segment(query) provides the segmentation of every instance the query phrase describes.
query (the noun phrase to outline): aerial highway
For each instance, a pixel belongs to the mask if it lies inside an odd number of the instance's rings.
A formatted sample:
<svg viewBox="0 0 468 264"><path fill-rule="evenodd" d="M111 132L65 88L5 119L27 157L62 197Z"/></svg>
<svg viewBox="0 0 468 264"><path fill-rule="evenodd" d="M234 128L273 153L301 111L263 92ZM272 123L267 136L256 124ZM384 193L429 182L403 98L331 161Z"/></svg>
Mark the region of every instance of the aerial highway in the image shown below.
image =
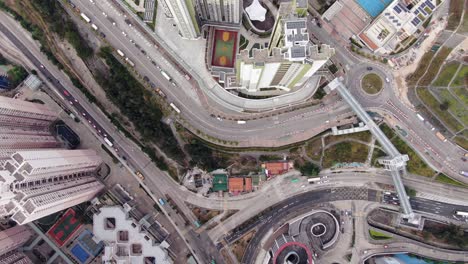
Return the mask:
<svg viewBox="0 0 468 264"><path fill-rule="evenodd" d="M228 120L220 121L212 116L202 103L206 98L189 85L179 85L175 87L161 74L159 68L163 69L172 76L184 75L176 70L184 66L181 65L176 68L169 63L169 59L164 58L174 53L154 46L161 37L152 35L156 39L151 39L146 32L140 32L136 26L138 22L129 14L124 13L119 5L111 1L100 1L93 3L86 1L77 1L76 5L91 18L92 22L98 25L100 30L106 34L106 39L113 47L120 49L136 63L135 67L141 75L147 76L164 91L175 104L182 110L182 117L188 121L192 126L210 135L222 139L240 142L238 146L278 146L306 139L334 125L343 124L338 122L350 114L350 109L341 101L337 101L336 97L332 98L329 103L324 106L309 107L295 111L249 121L240 127L236 122ZM372 62L360 61L345 49L338 47L336 57L342 60L347 71L345 78L345 84L365 108L373 110L382 114L387 114L398 121L400 127L406 128L410 135L406 140L428 162L435 168L459 180L468 182L468 178L460 176L459 171L466 170L466 165L459 159L464 155L464 151L452 143L440 141L430 129L423 123L419 122L413 109L402 103L395 94L393 79L386 69ZM386 86L383 92L377 96L369 96L363 93L360 88L360 78L350 78L350 76L362 76L370 65L376 73L391 80ZM214 100L210 100L210 110L216 108L217 112L224 112L228 115L233 113L228 109L224 108ZM144 47L145 54L141 53L141 49L137 48L133 43L138 43L138 47ZM154 66L151 61L156 61L161 65ZM179 82L188 81L180 77ZM441 155L448 152L452 155ZM131 21L130 25L125 21Z"/></svg>
<svg viewBox="0 0 468 264"><path fill-rule="evenodd" d="M163 211L172 217L167 218L172 222L178 232L187 239L186 242L199 260L207 262L212 260L213 256L217 261L221 261L220 256L216 255L216 249L213 243L209 240L201 242L200 235L191 231L193 224L196 220L190 210L179 197L177 184L166 174L160 171L142 151L140 151L136 144L121 134L96 106L88 102L85 96L77 89L73 85L68 77L48 60L42 53L37 45L28 34L13 19L0 11L0 18L2 18L2 24L0 24L0 30L15 46L19 48L28 59L36 68L39 75L43 77L55 93L58 98L62 99L63 107L71 110L75 113L80 116L83 121L103 144L108 144L104 141L104 137L108 138L112 143L112 150L124 165L135 175L135 171L140 171L147 175L154 175L154 177L146 177L146 181L140 183L148 189L156 203L159 197L165 197L169 195L180 211L177 212L169 206L164 206ZM190 222L189 226L184 225L187 217ZM199 247L203 245L203 249Z"/></svg>

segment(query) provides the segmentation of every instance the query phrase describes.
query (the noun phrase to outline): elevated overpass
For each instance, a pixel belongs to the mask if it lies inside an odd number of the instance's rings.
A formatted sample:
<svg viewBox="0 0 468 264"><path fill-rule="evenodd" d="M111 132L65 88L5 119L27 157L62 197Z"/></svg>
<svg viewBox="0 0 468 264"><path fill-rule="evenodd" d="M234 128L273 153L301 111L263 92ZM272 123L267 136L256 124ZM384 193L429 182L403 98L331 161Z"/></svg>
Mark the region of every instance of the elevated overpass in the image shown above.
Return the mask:
<svg viewBox="0 0 468 264"><path fill-rule="evenodd" d="M409 159L407 155L403 155L400 153L367 113L339 79L337 77L327 85L332 90L337 90L341 96L351 107L357 115L368 127L371 132L376 138L378 140L389 157L379 160L380 163L384 165L387 170L390 170L395 187L400 198L400 202L405 218L413 219L414 215L400 175L406 173L406 163Z"/></svg>

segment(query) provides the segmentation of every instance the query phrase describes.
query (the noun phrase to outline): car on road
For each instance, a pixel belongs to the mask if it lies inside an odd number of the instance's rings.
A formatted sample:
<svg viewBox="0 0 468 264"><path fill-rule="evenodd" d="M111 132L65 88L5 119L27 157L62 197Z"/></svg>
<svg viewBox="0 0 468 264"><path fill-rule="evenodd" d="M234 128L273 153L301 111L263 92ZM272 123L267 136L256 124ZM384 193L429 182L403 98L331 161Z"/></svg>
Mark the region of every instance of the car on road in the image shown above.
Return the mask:
<svg viewBox="0 0 468 264"><path fill-rule="evenodd" d="M40 67L44 69L45 68L44 65L41 64Z"/></svg>
<svg viewBox="0 0 468 264"><path fill-rule="evenodd" d="M73 105L73 102L71 101L68 102L72 105Z"/></svg>
<svg viewBox="0 0 468 264"><path fill-rule="evenodd" d="M63 94L66 96L70 96L70 94L65 90L63 90Z"/></svg>
<svg viewBox="0 0 468 264"><path fill-rule="evenodd" d="M84 116L86 116L86 113L84 112L81 114Z"/></svg>
<svg viewBox="0 0 468 264"><path fill-rule="evenodd" d="M367 69L369 71L373 70L373 67L368 66Z"/></svg>

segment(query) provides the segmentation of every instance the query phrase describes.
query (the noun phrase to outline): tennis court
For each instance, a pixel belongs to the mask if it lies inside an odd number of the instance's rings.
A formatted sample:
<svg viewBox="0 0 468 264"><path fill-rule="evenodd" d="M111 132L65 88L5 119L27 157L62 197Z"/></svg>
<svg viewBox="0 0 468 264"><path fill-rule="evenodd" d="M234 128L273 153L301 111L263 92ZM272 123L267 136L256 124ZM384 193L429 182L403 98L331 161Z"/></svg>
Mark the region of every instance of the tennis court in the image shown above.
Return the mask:
<svg viewBox="0 0 468 264"><path fill-rule="evenodd" d="M79 244L76 244L71 250L72 254L81 262L79 263L85 263L90 256Z"/></svg>
<svg viewBox="0 0 468 264"><path fill-rule="evenodd" d="M72 209L68 209L64 215L51 227L47 233L52 239L59 247L63 246L66 242L78 229L81 225L81 224L76 217L76 212Z"/></svg>
<svg viewBox="0 0 468 264"><path fill-rule="evenodd" d="M356 0L359 4L368 14L374 18L378 16L392 1L393 0Z"/></svg>
<svg viewBox="0 0 468 264"><path fill-rule="evenodd" d="M224 30L216 29L214 35L214 41L212 59L212 66L227 67L232 68L234 65L236 51L237 41L237 32L233 31L228 31Z"/></svg>

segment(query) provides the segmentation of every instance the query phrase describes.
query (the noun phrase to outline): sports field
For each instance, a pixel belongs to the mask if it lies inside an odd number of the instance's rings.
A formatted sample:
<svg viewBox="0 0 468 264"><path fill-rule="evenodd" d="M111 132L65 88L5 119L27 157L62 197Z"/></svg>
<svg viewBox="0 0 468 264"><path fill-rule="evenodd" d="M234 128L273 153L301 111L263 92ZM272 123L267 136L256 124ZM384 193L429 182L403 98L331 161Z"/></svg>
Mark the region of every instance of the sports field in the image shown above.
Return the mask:
<svg viewBox="0 0 468 264"><path fill-rule="evenodd" d="M232 68L234 65L236 51L237 39L237 32L233 31L229 31L216 29L215 31L212 58L212 66L227 67Z"/></svg>
<svg viewBox="0 0 468 264"><path fill-rule="evenodd" d="M47 233L55 242L59 247L63 246L66 242L81 225L81 224L75 217L76 213L73 209L69 209L49 230Z"/></svg>

